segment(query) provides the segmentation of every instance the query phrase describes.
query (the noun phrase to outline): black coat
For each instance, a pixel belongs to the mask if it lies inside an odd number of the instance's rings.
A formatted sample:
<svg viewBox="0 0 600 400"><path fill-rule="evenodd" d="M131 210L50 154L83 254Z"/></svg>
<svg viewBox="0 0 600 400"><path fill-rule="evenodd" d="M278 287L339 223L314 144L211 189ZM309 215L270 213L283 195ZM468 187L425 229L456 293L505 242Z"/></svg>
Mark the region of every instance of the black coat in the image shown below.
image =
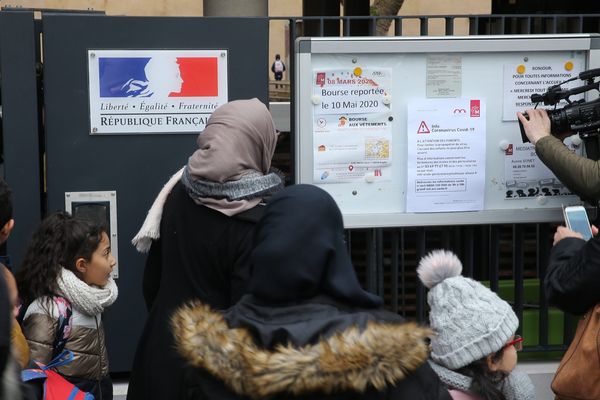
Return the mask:
<svg viewBox="0 0 600 400"><path fill-rule="evenodd" d="M199 299L217 309L224 309L235 303L245 292L249 274L249 255L252 243L252 230L260 212L257 207L236 217L228 217L219 212L195 203L187 193L182 184L178 183L173 189L164 206L160 230L161 238L152 244L144 273L143 289L149 315L139 342L131 374L127 400L152 400L179 399L185 360L176 353L169 323L174 310L191 299Z"/></svg>
<svg viewBox="0 0 600 400"><path fill-rule="evenodd" d="M191 365L186 373L186 399L363 399L381 399L450 400L449 393L427 363L429 348L426 340L431 331L406 322L398 315L382 310L380 298L363 290L359 283L344 242L342 215L332 197L323 190L311 185L293 185L282 190L270 199L254 235L254 249L250 258L252 269L247 295L225 312L219 314L200 302L180 308L172 320L178 350Z"/></svg>
<svg viewBox="0 0 600 400"><path fill-rule="evenodd" d="M178 347L190 364L185 373L186 389L181 399L198 400L301 399L340 400L344 399L451 400L449 392L426 361L428 354L426 339L429 331L412 323L406 323L397 315L381 310L361 310L349 308L331 298L319 297L295 304L275 308L261 305L256 298L249 295L223 315L199 303L180 309L173 319ZM273 342L288 343L270 348L264 345ZM237 315L243 314L242 321L236 321ZM250 324L237 328L231 327L240 324Z"/></svg>
<svg viewBox="0 0 600 400"><path fill-rule="evenodd" d="M548 269L544 281L544 285L548 301L562 310L571 313L579 315L583 314L600 301L600 238L593 238L586 242L577 238L566 238L559 241L552 249Z"/></svg>

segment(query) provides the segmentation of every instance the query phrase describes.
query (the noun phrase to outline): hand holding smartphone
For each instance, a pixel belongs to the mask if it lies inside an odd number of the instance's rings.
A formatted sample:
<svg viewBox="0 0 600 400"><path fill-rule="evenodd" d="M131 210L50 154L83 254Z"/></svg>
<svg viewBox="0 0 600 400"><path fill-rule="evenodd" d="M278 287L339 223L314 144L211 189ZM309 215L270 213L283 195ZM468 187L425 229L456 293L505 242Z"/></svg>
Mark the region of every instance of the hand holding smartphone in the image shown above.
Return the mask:
<svg viewBox="0 0 600 400"><path fill-rule="evenodd" d="M589 220L588 219L587 212L583 206L569 206L567 207L563 207L563 211L566 224L567 228L579 233L582 235L584 240L589 240L592 236L592 232Z"/></svg>

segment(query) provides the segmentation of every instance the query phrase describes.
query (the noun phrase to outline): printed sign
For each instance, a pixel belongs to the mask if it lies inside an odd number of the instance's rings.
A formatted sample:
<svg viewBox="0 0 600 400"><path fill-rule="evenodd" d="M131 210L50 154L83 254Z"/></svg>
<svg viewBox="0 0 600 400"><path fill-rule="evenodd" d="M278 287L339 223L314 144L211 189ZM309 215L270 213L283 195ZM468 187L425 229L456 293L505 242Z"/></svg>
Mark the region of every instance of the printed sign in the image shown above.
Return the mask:
<svg viewBox="0 0 600 400"><path fill-rule="evenodd" d="M513 144L511 142L506 150L504 160L505 184L505 199L524 199L541 196L549 196L572 195L571 191L561 183L551 171L538 157L535 151L535 146L530 143L521 144L523 143ZM574 146L572 142L572 137L568 137L564 140L565 146L578 155L582 156L582 146Z"/></svg>
<svg viewBox="0 0 600 400"><path fill-rule="evenodd" d="M407 200L407 212L430 212L473 211L482 210L484 206L486 150L485 100L481 99L425 99L415 100L408 104L407 131L408 135Z"/></svg>
<svg viewBox="0 0 600 400"><path fill-rule="evenodd" d="M337 183L363 181L367 180L374 182L391 180L392 148L391 120L388 114L367 114L329 115L317 116L314 125L314 172L313 179L315 183Z"/></svg>
<svg viewBox="0 0 600 400"><path fill-rule="evenodd" d="M313 93L315 101L314 115L366 113L378 113L390 110L389 99L389 93L391 81L391 69L363 69L357 67L353 69L314 70L314 77Z"/></svg>
<svg viewBox="0 0 600 400"><path fill-rule="evenodd" d="M536 107L531 100L531 94L543 94L551 87L572 78L577 77L582 70L582 63L568 60L563 63L531 64L521 64L517 65L509 64L504 65L503 108L503 121L512 121L517 120L516 111L524 112L527 109ZM582 84L582 82L576 80L562 85L563 90L570 89ZM583 98L583 94L570 96L571 101ZM561 100L556 107L561 108L567 104L565 100Z"/></svg>
<svg viewBox="0 0 600 400"><path fill-rule="evenodd" d="M314 110L313 138L315 146L313 151L314 161L314 171L313 178L315 183L338 183L363 181L374 182L391 180L392 148L392 134L391 99L389 95L391 84L391 69L365 69L358 66L346 69L313 70L313 98Z"/></svg>
<svg viewBox="0 0 600 400"><path fill-rule="evenodd" d="M439 55L428 55L426 60L427 64L426 81L427 98L457 98L461 96L462 78L462 57L460 56L445 54Z"/></svg>
<svg viewBox="0 0 600 400"><path fill-rule="evenodd" d="M209 117L216 108L228 101L227 74L227 50L88 50L90 124L90 134L156 133L175 133L190 132L197 133L203 130Z"/></svg>

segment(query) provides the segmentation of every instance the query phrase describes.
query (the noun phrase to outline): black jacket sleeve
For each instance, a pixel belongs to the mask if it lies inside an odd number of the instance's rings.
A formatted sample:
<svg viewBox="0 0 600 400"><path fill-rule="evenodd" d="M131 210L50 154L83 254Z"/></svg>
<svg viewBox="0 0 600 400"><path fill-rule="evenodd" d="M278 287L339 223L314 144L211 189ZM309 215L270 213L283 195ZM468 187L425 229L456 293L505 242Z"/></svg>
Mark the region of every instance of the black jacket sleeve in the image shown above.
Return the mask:
<svg viewBox="0 0 600 400"><path fill-rule="evenodd" d="M549 266L544 281L544 285L549 303L555 305L563 311L579 315L583 314L600 301L600 238L592 238L587 242L577 238L565 238L558 242L551 250Z"/></svg>
<svg viewBox="0 0 600 400"><path fill-rule="evenodd" d="M162 260L161 241L160 240L153 242L148 255L143 276L143 294L148 312L150 310L156 298L160 284L162 268Z"/></svg>
<svg viewBox="0 0 600 400"><path fill-rule="evenodd" d="M385 398L397 400L409 399L422 400L453 400L446 386L441 381L426 361L425 363L411 373L407 374L406 378L396 383L390 390L389 394ZM383 397L373 397L378 399Z"/></svg>

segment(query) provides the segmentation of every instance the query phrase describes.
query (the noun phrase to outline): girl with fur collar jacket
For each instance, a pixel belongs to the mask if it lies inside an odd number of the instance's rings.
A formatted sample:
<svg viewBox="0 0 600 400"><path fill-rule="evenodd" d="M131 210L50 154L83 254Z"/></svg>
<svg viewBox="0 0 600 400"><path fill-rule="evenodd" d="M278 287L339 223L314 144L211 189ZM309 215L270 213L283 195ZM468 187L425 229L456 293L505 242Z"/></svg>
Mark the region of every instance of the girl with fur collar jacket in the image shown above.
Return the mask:
<svg viewBox="0 0 600 400"><path fill-rule="evenodd" d="M249 284L249 293L225 313L219 313L198 302L192 302L179 309L172 318L172 327L178 350L190 365L185 376L185 399L437 399L450 400L449 394L427 363L429 330L412 323L407 323L399 316L381 309L381 299L363 290L359 284L344 243L342 216L334 200L325 191L310 185L296 185L285 189L271 199L256 229L251 260L252 273Z"/></svg>

